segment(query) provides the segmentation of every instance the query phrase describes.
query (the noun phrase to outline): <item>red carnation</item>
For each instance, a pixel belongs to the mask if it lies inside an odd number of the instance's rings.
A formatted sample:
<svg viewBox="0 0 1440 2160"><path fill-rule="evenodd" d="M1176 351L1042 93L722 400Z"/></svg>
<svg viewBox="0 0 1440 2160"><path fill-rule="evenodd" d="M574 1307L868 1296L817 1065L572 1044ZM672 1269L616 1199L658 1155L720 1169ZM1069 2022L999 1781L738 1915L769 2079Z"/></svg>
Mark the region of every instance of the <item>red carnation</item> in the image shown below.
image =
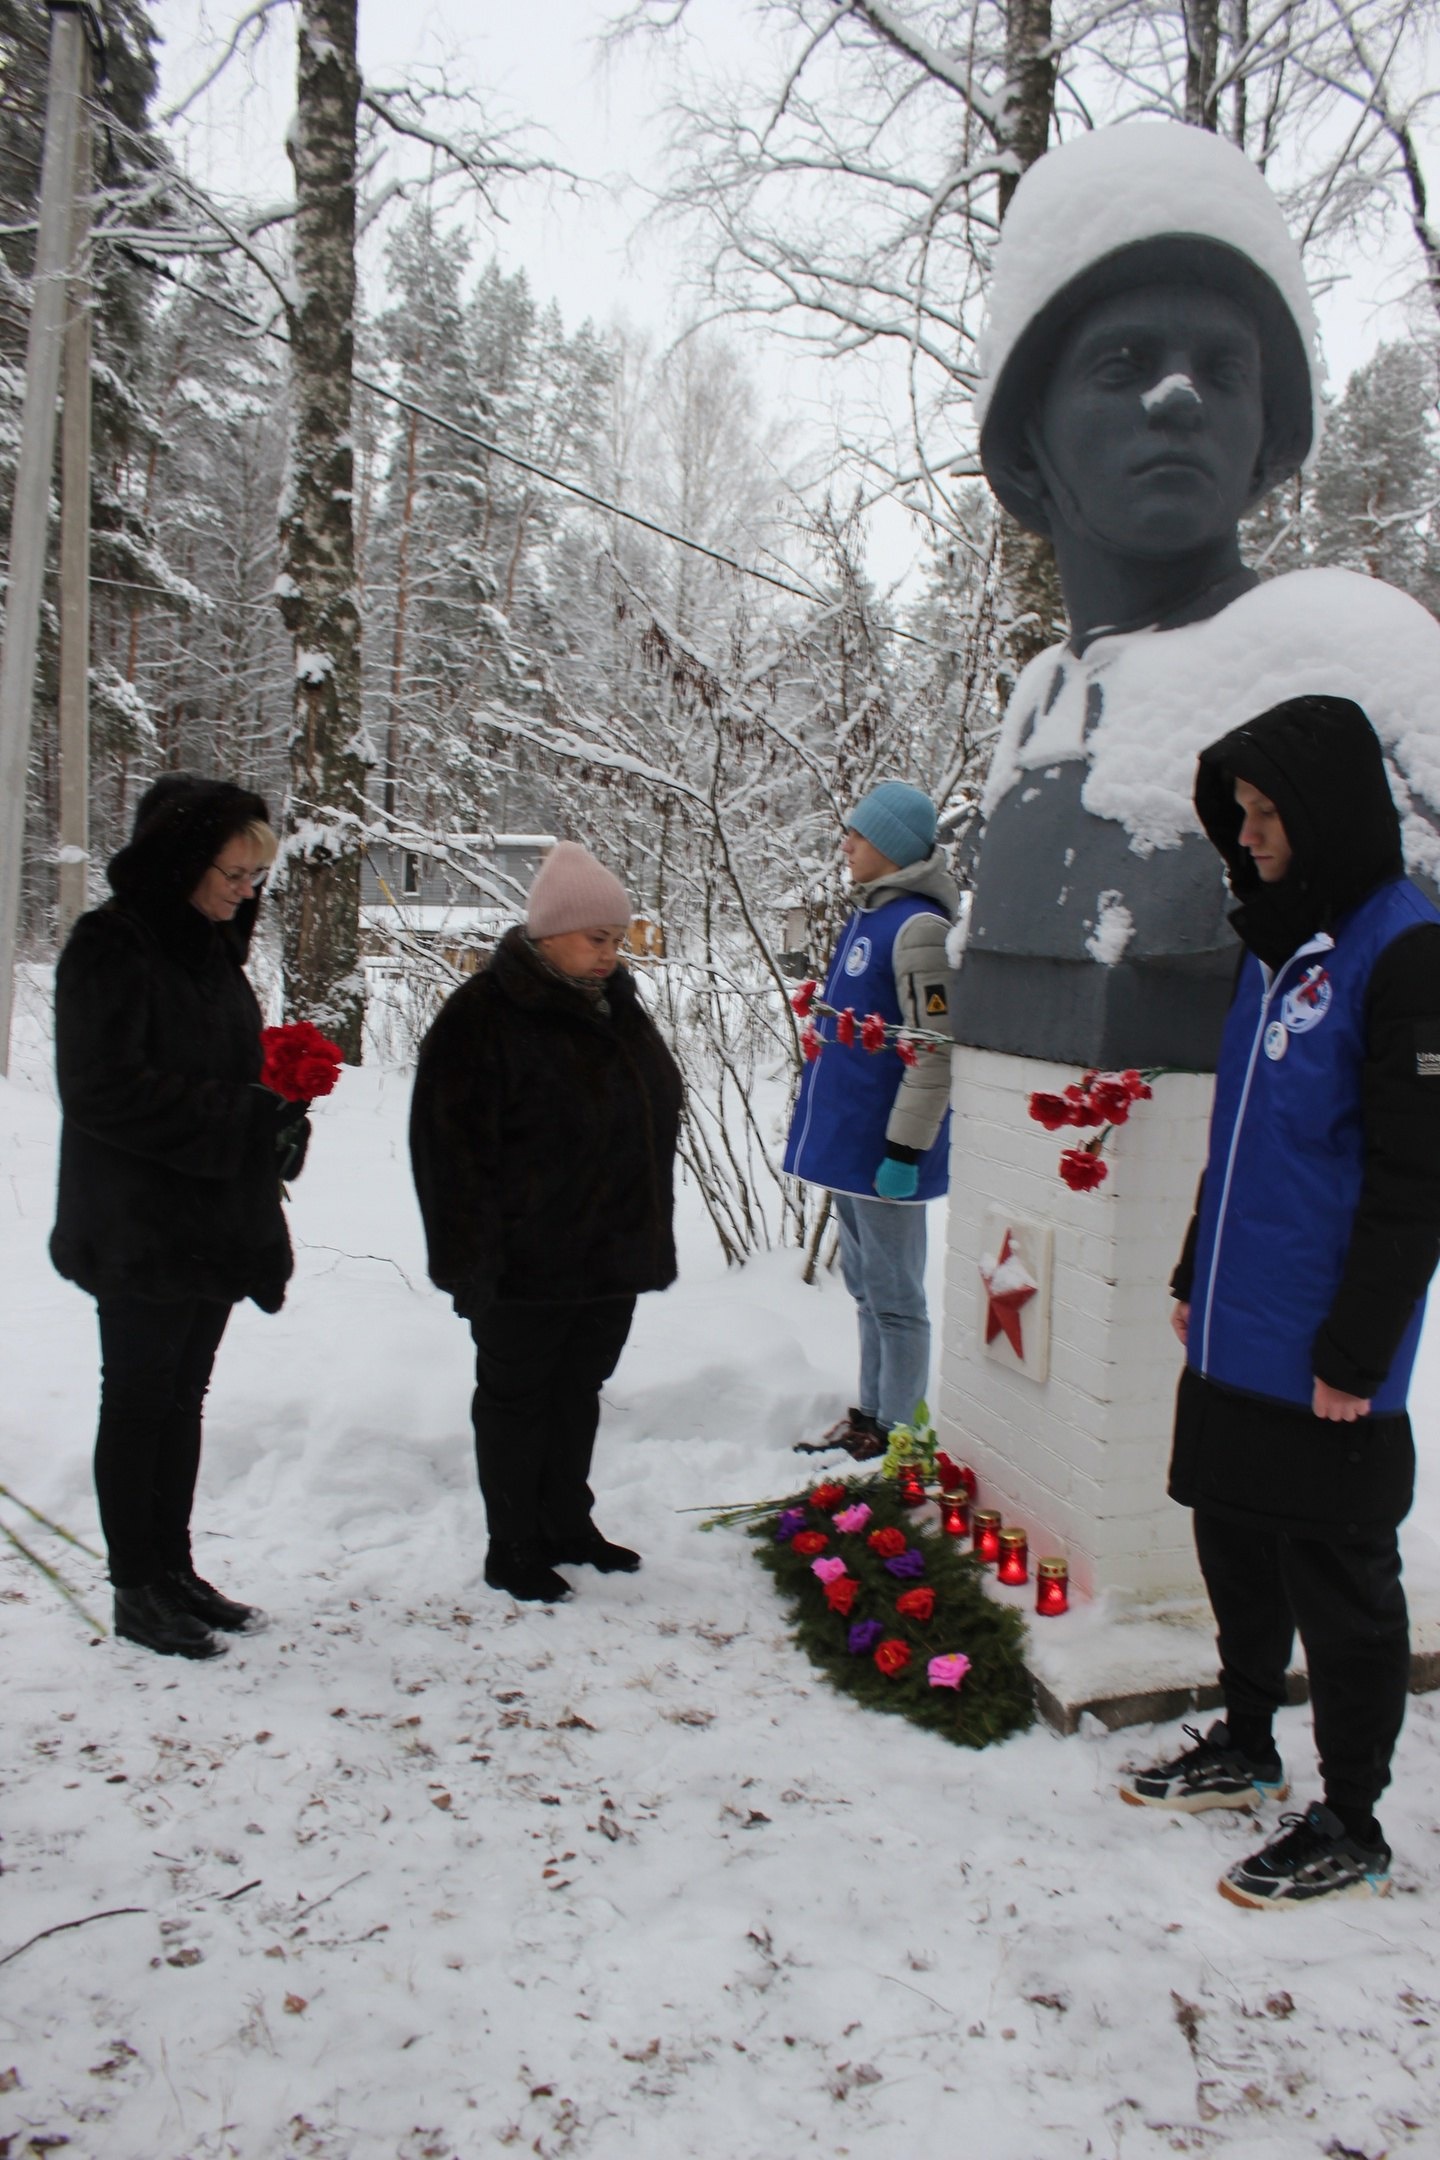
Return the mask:
<svg viewBox="0 0 1440 2160"><path fill-rule="evenodd" d="M310 1022L301 1021L278 1027L265 1028L261 1033L263 1056L261 1083L289 1101L307 1103L334 1090L343 1062L343 1051Z"/></svg>
<svg viewBox="0 0 1440 2160"><path fill-rule="evenodd" d="M794 1553L809 1557L822 1552L828 1543L827 1534L814 1530L807 1530L797 1534L791 1542Z"/></svg>
<svg viewBox="0 0 1440 2160"><path fill-rule="evenodd" d="M928 1622L933 1614L936 1592L929 1586L918 1586L905 1592L896 1599L896 1611L903 1616L921 1623Z"/></svg>
<svg viewBox="0 0 1440 2160"><path fill-rule="evenodd" d="M844 1046L853 1046L856 1033L856 1021L853 1008L846 1008L838 1016L836 1026L837 1041Z"/></svg>
<svg viewBox="0 0 1440 2160"><path fill-rule="evenodd" d="M907 1540L904 1532L897 1527L885 1527L870 1533L867 1539L868 1546L881 1558L894 1557L906 1549Z"/></svg>
<svg viewBox="0 0 1440 2160"><path fill-rule="evenodd" d="M1031 1094L1028 1107L1030 1117L1040 1123L1049 1131L1055 1131L1073 1123L1073 1109L1071 1104L1064 1096L1049 1092L1038 1091Z"/></svg>
<svg viewBox="0 0 1440 2160"><path fill-rule="evenodd" d="M792 995L790 1002L795 1013L803 1018L809 1014L818 986L817 979L808 979L799 986Z"/></svg>
<svg viewBox="0 0 1440 2160"><path fill-rule="evenodd" d="M1122 1079L1104 1077L1091 1084L1090 1101L1110 1123L1120 1125L1127 1121L1134 1098Z"/></svg>
<svg viewBox="0 0 1440 2160"><path fill-rule="evenodd" d="M887 1677L894 1677L904 1670L911 1660L911 1650L908 1644L899 1639L891 1638L881 1642L874 1651L874 1662L881 1673Z"/></svg>
<svg viewBox="0 0 1440 2160"><path fill-rule="evenodd" d="M820 1512L831 1513L846 1499L846 1488L836 1481L826 1481L816 1487L810 1496L810 1504Z"/></svg>
<svg viewBox="0 0 1440 2160"><path fill-rule="evenodd" d="M862 1021L860 1032L862 1047L869 1052L877 1052L885 1047L886 1037L886 1024L882 1016L873 1012Z"/></svg>
<svg viewBox="0 0 1440 2160"><path fill-rule="evenodd" d="M837 1578L824 1586L825 1599L830 1609L843 1617L849 1616L859 1591L859 1585L853 1577L845 1576Z"/></svg>
<svg viewBox="0 0 1440 2160"><path fill-rule="evenodd" d="M964 1481L962 1469L944 1450L937 1451L936 1462L937 1473L942 1492L953 1493L963 1487Z"/></svg>
<svg viewBox="0 0 1440 2160"><path fill-rule="evenodd" d="M902 1064L908 1067L913 1067L917 1062L917 1052L913 1044L905 1036L899 1036L896 1041L894 1046Z"/></svg>
<svg viewBox="0 0 1440 2160"><path fill-rule="evenodd" d="M808 1022L801 1034L801 1047L805 1059L810 1062L818 1061L824 1047L822 1039L813 1022Z"/></svg>
<svg viewBox="0 0 1440 2160"><path fill-rule="evenodd" d="M1063 1092L1070 1106L1069 1123L1082 1128L1099 1126L1106 1122L1104 1115L1091 1100L1090 1088L1094 1075L1088 1075L1082 1085L1070 1084Z"/></svg>
<svg viewBox="0 0 1440 2160"><path fill-rule="evenodd" d="M1091 1191L1100 1185L1108 1175L1108 1167L1099 1156L1082 1147L1063 1151L1059 1166L1061 1178L1070 1189L1079 1192Z"/></svg>

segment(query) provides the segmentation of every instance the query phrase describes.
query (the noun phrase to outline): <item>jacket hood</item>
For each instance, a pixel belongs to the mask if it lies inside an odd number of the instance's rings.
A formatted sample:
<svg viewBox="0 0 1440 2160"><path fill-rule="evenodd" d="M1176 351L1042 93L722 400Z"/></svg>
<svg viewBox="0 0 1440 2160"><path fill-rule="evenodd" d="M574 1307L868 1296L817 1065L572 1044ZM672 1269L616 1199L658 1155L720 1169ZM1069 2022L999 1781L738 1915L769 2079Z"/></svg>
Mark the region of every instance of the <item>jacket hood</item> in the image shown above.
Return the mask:
<svg viewBox="0 0 1440 2160"><path fill-rule="evenodd" d="M1296 939L1327 929L1380 885L1405 874L1400 821L1390 789L1380 742L1362 707L1346 698L1313 694L1285 701L1230 732L1201 754L1194 801L1204 830L1225 861L1231 888L1241 906L1237 927L1249 943L1248 917L1283 912L1293 924L1304 923ZM1242 814L1233 794L1237 779L1253 785L1276 806L1293 853L1291 867L1280 883L1266 887L1239 841Z"/></svg>
<svg viewBox="0 0 1440 2160"><path fill-rule="evenodd" d="M107 877L118 900L162 912L186 903L221 848L252 822L270 822L264 797L228 782L176 771L163 775L141 796L129 843L108 862ZM243 949L248 948L259 905L259 896L252 892L227 928Z"/></svg>
<svg viewBox="0 0 1440 2160"><path fill-rule="evenodd" d="M959 902L959 888L949 870L943 849L936 847L924 860L889 871L872 882L855 885L852 892L853 905L861 912L870 912L899 895L915 895L936 901L953 921Z"/></svg>

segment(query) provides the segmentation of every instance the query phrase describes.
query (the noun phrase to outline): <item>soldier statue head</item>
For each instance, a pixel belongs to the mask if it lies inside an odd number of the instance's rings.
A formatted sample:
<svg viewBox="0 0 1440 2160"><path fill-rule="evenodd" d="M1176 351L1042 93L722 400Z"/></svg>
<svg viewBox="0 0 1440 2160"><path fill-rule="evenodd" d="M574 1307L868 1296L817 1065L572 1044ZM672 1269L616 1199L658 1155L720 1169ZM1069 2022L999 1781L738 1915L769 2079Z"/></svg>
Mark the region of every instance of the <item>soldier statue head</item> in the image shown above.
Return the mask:
<svg viewBox="0 0 1440 2160"><path fill-rule="evenodd" d="M1243 573L1235 530L1241 515L1303 464L1317 436L1319 374L1313 317L1296 248L1262 175L1234 146L1202 130L1166 124L1138 124L1087 134L1047 155L1026 173L1009 207L997 260L977 405L982 465L995 493L1022 525L1053 540L1074 643L1082 646L1097 629L1138 628L1212 601L1223 607Z"/></svg>

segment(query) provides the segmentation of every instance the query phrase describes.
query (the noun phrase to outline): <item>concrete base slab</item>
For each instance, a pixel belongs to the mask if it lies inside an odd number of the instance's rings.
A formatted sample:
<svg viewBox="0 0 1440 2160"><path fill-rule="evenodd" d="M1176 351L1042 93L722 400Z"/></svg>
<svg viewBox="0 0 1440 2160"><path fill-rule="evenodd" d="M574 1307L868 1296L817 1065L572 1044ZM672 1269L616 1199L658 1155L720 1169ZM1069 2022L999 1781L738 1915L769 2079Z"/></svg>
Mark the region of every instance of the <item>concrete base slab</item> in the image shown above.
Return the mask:
<svg viewBox="0 0 1440 2160"><path fill-rule="evenodd" d="M1048 1722L1062 1733L1073 1733L1087 1713L1110 1729L1168 1721L1220 1705L1212 1616L1207 1603L1183 1601L1141 1603L1110 1592L1093 1600L1075 1599L1069 1613L1052 1619L1034 1615L1034 1585L1009 1590L989 1577L986 1585L996 1600L1024 1610L1028 1619L1026 1663L1036 1686L1037 1707ZM1411 1691L1440 1689L1440 1547L1421 1531L1405 1528L1401 1535L1412 1642ZM1309 1687L1302 1664L1288 1675L1291 1702L1306 1701Z"/></svg>

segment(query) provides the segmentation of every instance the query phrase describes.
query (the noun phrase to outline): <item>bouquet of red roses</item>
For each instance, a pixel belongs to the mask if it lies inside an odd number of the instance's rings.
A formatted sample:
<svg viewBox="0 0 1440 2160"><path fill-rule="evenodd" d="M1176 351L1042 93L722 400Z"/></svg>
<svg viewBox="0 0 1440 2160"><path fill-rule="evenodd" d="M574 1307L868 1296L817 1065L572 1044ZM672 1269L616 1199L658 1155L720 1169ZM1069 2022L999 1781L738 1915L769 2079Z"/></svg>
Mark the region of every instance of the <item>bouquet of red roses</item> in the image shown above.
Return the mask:
<svg viewBox="0 0 1440 2160"><path fill-rule="evenodd" d="M340 1048L308 1020L262 1029L261 1038L263 1061L260 1083L289 1102L307 1105L313 1100L334 1091L344 1060Z"/></svg>

